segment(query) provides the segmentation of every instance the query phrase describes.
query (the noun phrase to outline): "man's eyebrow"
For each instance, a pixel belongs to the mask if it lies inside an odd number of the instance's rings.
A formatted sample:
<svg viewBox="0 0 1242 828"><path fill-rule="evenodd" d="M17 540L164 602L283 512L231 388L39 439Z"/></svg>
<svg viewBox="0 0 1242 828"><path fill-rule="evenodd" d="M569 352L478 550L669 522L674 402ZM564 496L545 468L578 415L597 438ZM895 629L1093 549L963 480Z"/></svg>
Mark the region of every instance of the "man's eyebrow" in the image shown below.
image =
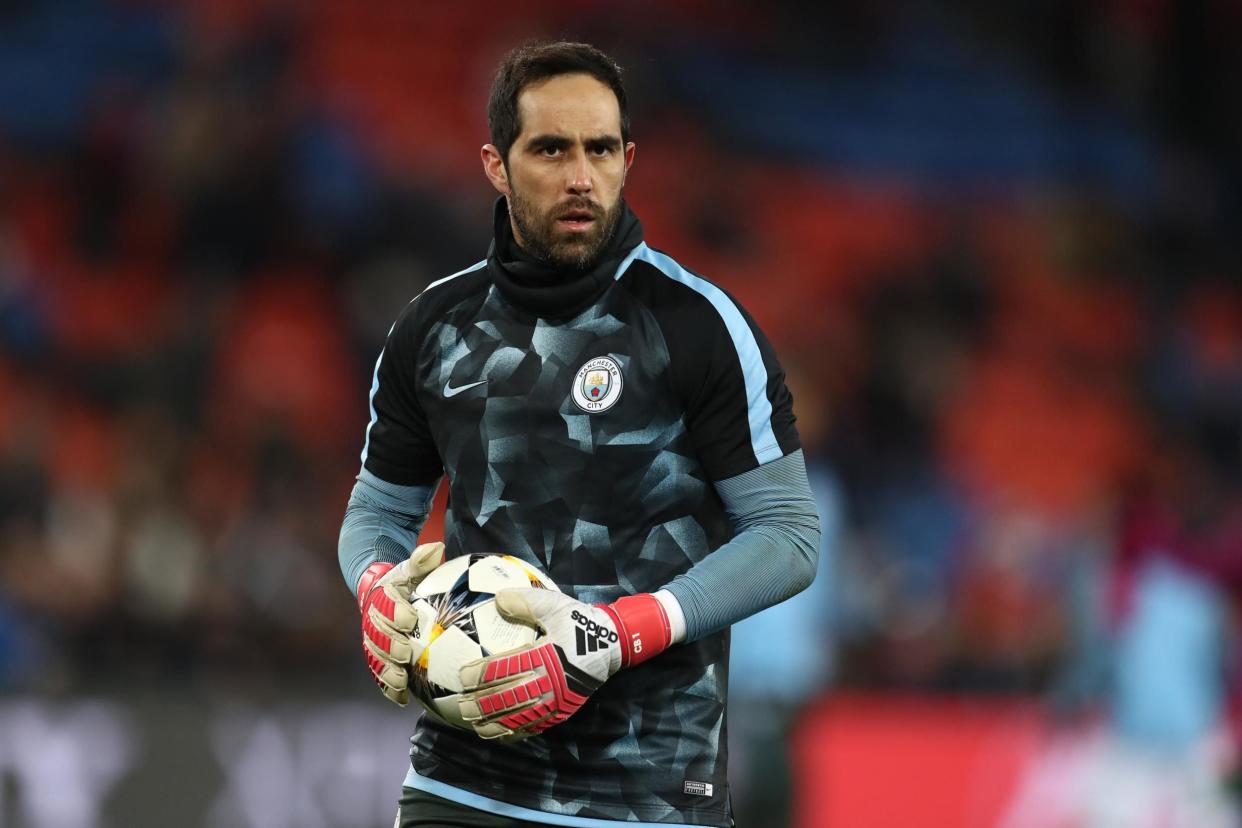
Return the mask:
<svg viewBox="0 0 1242 828"><path fill-rule="evenodd" d="M603 149L616 150L621 147L621 141L619 137L614 135L606 135L588 139L584 143L590 149Z"/></svg>
<svg viewBox="0 0 1242 828"><path fill-rule="evenodd" d="M564 149L570 146L572 142L569 138L563 136L551 134L540 134L531 137L526 143L526 146L533 151L538 151L549 148Z"/></svg>
<svg viewBox="0 0 1242 828"><path fill-rule="evenodd" d="M551 134L537 134L526 141L526 146L529 150L537 152L546 149L565 149L571 146L573 142L570 138L561 135ZM592 149L599 148L617 150L621 145L620 137L613 135L602 135L595 137L587 138L584 142L585 146Z"/></svg>

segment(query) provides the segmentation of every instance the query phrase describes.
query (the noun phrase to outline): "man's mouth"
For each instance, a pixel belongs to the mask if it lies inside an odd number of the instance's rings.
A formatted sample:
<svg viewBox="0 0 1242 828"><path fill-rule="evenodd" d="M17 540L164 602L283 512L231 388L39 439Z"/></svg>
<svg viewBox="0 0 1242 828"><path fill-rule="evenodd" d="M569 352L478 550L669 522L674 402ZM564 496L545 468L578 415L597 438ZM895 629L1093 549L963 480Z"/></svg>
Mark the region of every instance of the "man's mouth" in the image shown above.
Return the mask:
<svg viewBox="0 0 1242 828"><path fill-rule="evenodd" d="M595 221L595 216L590 210L570 210L560 215L557 220L557 224L562 227L571 231L579 232L587 230L592 227Z"/></svg>

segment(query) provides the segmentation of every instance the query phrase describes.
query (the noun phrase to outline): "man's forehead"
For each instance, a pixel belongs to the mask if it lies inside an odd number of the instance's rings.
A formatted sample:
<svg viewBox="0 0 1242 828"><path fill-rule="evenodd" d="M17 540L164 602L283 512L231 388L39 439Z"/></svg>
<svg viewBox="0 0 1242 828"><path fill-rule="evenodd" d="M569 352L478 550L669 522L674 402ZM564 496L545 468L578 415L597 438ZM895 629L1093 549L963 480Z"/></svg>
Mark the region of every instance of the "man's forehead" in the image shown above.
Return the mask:
<svg viewBox="0 0 1242 828"><path fill-rule="evenodd" d="M540 134L589 135L589 137L620 136L620 108L613 90L592 76L583 74L554 76L526 86L518 96L517 104L523 135Z"/></svg>

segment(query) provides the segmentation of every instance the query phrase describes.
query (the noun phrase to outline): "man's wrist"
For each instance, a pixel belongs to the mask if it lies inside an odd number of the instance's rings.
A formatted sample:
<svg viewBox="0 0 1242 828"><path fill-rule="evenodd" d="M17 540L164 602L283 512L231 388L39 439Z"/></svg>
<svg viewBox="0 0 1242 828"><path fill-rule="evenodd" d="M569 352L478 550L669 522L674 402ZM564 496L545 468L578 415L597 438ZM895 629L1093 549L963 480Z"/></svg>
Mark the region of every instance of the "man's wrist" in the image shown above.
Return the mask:
<svg viewBox="0 0 1242 828"><path fill-rule="evenodd" d="M668 618L670 627L670 644L677 644L685 640L687 629L685 615L680 603L674 594L666 589L661 589L653 593L664 608Z"/></svg>
<svg viewBox="0 0 1242 828"><path fill-rule="evenodd" d="M659 599L651 593L642 593L623 597L612 603L600 607L608 614L617 630L620 641L622 656L621 666L625 668L640 664L664 651L672 642L672 631L668 613Z"/></svg>
<svg viewBox="0 0 1242 828"><path fill-rule="evenodd" d="M357 587L357 595L359 610L362 610L367 596L374 584L393 568L394 564L385 562L376 562L369 565L360 578Z"/></svg>

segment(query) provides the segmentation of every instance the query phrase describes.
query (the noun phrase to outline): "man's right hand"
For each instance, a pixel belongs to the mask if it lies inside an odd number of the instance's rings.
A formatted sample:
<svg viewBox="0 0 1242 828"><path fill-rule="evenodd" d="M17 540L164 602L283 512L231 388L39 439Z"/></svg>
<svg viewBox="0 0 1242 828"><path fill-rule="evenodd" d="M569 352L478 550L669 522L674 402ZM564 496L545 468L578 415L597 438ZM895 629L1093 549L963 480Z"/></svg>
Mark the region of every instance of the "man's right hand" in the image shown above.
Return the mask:
<svg viewBox="0 0 1242 828"><path fill-rule="evenodd" d="M388 563L374 563L363 573L358 586L358 601L361 614L363 650L370 670L377 684L388 699L401 706L408 704L409 667L414 657L410 636L417 622L417 616L411 603L412 594L422 580L443 562L445 546L441 541L417 546L409 558L395 565Z"/></svg>

